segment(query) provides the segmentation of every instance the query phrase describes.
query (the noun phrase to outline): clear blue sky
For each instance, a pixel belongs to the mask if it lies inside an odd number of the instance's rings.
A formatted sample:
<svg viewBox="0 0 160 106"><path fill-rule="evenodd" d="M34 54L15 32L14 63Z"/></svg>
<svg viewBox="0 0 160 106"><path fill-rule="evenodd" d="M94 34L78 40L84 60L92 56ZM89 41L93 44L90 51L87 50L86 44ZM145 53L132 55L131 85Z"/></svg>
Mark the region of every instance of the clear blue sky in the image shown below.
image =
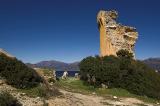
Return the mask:
<svg viewBox="0 0 160 106"><path fill-rule="evenodd" d="M15 56L19 59L25 62L29 62L34 63L43 60L58 60L66 62L71 62L78 61L87 56L99 54L99 34L96 21L96 16L99 10L103 9L106 10L116 9L119 13L119 17L118 21L123 24L136 27L139 34L139 38L136 45L136 57L139 59L144 59L150 57L160 57L160 1L158 0L0 0L0 48L4 49Z"/></svg>

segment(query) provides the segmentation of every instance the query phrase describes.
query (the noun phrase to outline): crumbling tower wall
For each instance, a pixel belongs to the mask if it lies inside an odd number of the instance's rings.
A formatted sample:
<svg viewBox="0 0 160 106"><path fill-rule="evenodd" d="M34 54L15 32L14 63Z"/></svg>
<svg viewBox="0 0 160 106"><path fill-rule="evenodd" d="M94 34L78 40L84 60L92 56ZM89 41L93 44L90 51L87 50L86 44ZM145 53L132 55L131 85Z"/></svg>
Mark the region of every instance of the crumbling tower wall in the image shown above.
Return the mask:
<svg viewBox="0 0 160 106"><path fill-rule="evenodd" d="M135 55L134 49L136 41L138 37L138 31L137 33L136 28L128 26L121 25L121 24L116 22L117 16L118 18L118 13L115 11L114 10L110 11L105 11L101 10L98 14L97 17L97 21L100 34L100 55L102 56L111 55L115 55L116 57L116 53L120 50L123 49L127 50L135 56Z"/></svg>

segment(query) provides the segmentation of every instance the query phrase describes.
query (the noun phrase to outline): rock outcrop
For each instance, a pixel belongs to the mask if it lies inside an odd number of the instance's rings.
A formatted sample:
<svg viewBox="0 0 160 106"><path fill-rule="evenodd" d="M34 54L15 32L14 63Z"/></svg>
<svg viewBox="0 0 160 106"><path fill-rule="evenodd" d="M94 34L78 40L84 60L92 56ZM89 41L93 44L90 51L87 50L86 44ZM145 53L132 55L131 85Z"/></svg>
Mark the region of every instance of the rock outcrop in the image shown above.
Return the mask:
<svg viewBox="0 0 160 106"><path fill-rule="evenodd" d="M15 57L8 53L4 50L0 48L0 54L2 54L6 55L6 56L11 58L15 58Z"/></svg>
<svg viewBox="0 0 160 106"><path fill-rule="evenodd" d="M115 55L116 57L116 53L120 50L123 49L127 50L135 56L134 48L135 46L136 41L138 37L138 32L136 32L136 28L128 26L121 25L121 24L116 22L118 15L117 11L111 10L113 11L105 11L101 10L98 14L97 16L97 20L98 26L100 33L100 55L102 56L111 55Z"/></svg>

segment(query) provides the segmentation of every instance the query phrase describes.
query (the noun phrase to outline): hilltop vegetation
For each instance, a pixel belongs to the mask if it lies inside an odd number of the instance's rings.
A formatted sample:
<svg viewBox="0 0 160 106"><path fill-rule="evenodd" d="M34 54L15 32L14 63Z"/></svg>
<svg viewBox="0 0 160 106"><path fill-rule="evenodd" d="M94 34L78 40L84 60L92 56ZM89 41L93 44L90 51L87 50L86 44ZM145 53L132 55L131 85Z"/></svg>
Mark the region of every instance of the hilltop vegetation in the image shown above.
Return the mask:
<svg viewBox="0 0 160 106"><path fill-rule="evenodd" d="M102 83L106 85L110 88L122 88L127 90L132 93L145 96L151 97L155 98L160 99L160 74L155 72L155 71L146 65L142 62L134 60L132 54L125 50L122 50L117 53L117 56L119 57L112 56L98 57L100 56L91 57L91 56L86 58L81 61L80 65L80 69L81 79L85 81L87 83L95 86L100 87Z"/></svg>
<svg viewBox="0 0 160 106"><path fill-rule="evenodd" d="M17 88L30 88L36 86L41 82L41 78L36 72L36 71L28 67L23 63L15 58L11 58L7 56L4 54L0 54L0 77L4 78L8 84L13 86Z"/></svg>

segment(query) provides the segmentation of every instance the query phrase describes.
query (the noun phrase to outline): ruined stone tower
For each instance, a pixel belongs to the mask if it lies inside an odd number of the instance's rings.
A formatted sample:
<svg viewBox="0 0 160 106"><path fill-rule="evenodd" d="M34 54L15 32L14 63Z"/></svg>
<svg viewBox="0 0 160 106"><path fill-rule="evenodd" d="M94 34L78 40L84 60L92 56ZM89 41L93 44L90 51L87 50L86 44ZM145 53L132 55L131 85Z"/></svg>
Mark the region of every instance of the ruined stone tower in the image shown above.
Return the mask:
<svg viewBox="0 0 160 106"><path fill-rule="evenodd" d="M114 10L110 11L105 11L101 10L98 14L97 16L97 20L98 26L100 33L100 55L102 56L111 55L115 55L116 57L116 53L120 50L123 49L127 50L133 54L135 57L134 49L136 41L138 37L138 33L134 27L132 27L121 25L121 24L116 22L117 16L118 18L118 13L115 11Z"/></svg>

